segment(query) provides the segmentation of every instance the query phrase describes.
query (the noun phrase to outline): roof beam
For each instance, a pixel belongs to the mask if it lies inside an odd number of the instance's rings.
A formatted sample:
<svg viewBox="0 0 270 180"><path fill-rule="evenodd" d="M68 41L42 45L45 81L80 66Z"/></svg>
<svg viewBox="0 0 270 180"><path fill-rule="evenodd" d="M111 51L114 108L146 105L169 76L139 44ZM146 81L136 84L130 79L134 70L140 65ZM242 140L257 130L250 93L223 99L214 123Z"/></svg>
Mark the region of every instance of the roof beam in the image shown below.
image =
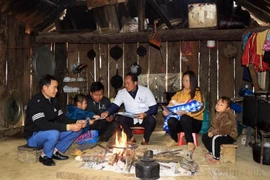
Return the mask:
<svg viewBox="0 0 270 180"><path fill-rule="evenodd" d="M120 33L109 35L95 35L92 33L79 32L75 33L60 33L52 32L50 33L40 33L36 38L36 43L53 43L51 42L60 43L65 43L65 42L82 44L97 43L121 43L125 42L129 43L140 42L149 42L149 37L153 34L149 32ZM246 29L231 29L221 30L199 29L176 29L160 31L158 32L161 39L161 41L190 41L205 40L209 40L240 41L242 40L242 36L245 31L255 32L259 32L270 28L270 27L258 27L260 28Z"/></svg>
<svg viewBox="0 0 270 180"><path fill-rule="evenodd" d="M269 23L270 21L270 13L258 7L246 0L236 0L237 4L238 4L245 8L249 11L255 16L262 21L267 22Z"/></svg>
<svg viewBox="0 0 270 180"><path fill-rule="evenodd" d="M152 7L165 23L169 29L173 29L173 27L169 20L163 13L159 8L159 7L155 0L148 0L148 2Z"/></svg>

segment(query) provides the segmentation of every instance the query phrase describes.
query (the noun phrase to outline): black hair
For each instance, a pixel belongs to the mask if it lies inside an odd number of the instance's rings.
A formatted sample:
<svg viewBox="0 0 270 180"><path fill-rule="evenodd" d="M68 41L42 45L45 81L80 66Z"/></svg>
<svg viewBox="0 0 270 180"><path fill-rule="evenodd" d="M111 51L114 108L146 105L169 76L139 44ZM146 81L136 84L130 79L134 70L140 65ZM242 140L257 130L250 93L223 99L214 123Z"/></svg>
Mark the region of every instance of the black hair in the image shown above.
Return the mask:
<svg viewBox="0 0 270 180"><path fill-rule="evenodd" d="M74 98L74 104L76 107L78 102L83 103L83 101L87 101L87 97L83 94L76 94Z"/></svg>
<svg viewBox="0 0 270 180"><path fill-rule="evenodd" d="M129 73L125 75L125 77L130 76L131 76L131 78L132 82L136 82L134 81L138 82L138 77L134 74L130 72Z"/></svg>
<svg viewBox="0 0 270 180"><path fill-rule="evenodd" d="M93 82L91 85L90 92L94 92L102 90L104 90L104 87L102 83L100 82Z"/></svg>
<svg viewBox="0 0 270 180"><path fill-rule="evenodd" d="M44 85L49 86L50 85L52 80L58 81L56 79L56 78L48 74L44 76L39 80L39 86L41 91Z"/></svg>
<svg viewBox="0 0 270 180"><path fill-rule="evenodd" d="M218 101L221 100L222 102L226 102L227 106L227 107L231 107L231 103L232 103L230 98L225 96L223 96L219 98Z"/></svg>
<svg viewBox="0 0 270 180"><path fill-rule="evenodd" d="M196 75L193 71L187 71L183 74L183 78L185 75L188 75L190 80L190 90L191 88L190 94L192 100L195 96L195 94L196 90L200 90L198 86L198 83Z"/></svg>

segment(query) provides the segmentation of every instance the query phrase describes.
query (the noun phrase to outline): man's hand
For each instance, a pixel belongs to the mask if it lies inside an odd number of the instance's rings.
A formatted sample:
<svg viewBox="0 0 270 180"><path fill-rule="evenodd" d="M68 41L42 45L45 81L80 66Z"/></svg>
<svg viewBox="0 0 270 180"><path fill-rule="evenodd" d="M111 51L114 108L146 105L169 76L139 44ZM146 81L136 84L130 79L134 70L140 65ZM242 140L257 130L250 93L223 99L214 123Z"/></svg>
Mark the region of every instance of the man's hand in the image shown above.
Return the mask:
<svg viewBox="0 0 270 180"><path fill-rule="evenodd" d="M101 114L101 118L105 119L106 118L108 117L109 113L110 112L106 111L102 113Z"/></svg>
<svg viewBox="0 0 270 180"><path fill-rule="evenodd" d="M208 137L211 137L209 138L213 137L213 136L212 132L208 132Z"/></svg>
<svg viewBox="0 0 270 180"><path fill-rule="evenodd" d="M113 121L114 117L114 115L111 115L105 119L109 122Z"/></svg>
<svg viewBox="0 0 270 180"><path fill-rule="evenodd" d="M137 116L136 117L140 119L144 119L147 115L146 113L139 113L135 115Z"/></svg>
<svg viewBox="0 0 270 180"><path fill-rule="evenodd" d="M67 130L74 131L72 132L77 132L81 130L81 124L68 124L67 126Z"/></svg>

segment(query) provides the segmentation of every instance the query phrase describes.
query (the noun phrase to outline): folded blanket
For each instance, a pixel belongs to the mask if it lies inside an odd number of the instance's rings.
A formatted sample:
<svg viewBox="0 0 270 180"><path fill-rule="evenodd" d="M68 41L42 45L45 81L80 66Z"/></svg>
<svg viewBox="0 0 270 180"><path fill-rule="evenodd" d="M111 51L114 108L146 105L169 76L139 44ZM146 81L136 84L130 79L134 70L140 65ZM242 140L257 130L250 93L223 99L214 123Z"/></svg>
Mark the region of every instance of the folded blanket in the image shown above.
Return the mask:
<svg viewBox="0 0 270 180"><path fill-rule="evenodd" d="M78 137L75 141L77 144L81 145L87 143L91 143L93 144L97 143L98 139L98 131L96 130L88 130L88 131Z"/></svg>
<svg viewBox="0 0 270 180"><path fill-rule="evenodd" d="M169 130L167 122L169 118L173 117L180 121L181 115L177 115L174 113L177 113L179 111L194 112L198 111L202 108L203 104L202 103L195 100L190 100L192 101L188 101L187 103L175 105L173 106L167 106L168 109L171 113L167 116L164 118L164 122L163 129L168 133L170 133Z"/></svg>

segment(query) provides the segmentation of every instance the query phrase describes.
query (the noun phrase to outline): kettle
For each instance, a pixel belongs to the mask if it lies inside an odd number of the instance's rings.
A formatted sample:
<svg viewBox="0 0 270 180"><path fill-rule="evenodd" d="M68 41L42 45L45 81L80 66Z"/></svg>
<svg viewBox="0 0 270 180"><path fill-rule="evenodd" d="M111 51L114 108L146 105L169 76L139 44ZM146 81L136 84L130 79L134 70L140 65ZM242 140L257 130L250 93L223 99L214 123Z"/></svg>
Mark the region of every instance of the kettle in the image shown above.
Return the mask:
<svg viewBox="0 0 270 180"><path fill-rule="evenodd" d="M142 158L139 162L138 161L135 165L135 171L136 177L141 179L144 180L152 180L160 178L159 174L160 168L160 164L153 159L153 152L152 150L148 150L144 152L143 160Z"/></svg>

